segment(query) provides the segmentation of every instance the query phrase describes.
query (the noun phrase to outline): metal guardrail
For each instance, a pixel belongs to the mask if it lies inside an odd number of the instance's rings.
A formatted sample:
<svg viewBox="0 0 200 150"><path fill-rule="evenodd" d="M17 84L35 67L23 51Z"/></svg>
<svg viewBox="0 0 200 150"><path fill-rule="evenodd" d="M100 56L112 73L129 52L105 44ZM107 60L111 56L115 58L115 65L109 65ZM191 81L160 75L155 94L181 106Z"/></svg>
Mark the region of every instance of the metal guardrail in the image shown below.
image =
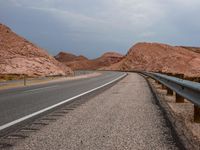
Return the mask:
<svg viewBox="0 0 200 150"><path fill-rule="evenodd" d="M200 83L190 81L166 75L158 73L146 72L138 72L149 77L155 80L160 83L164 86L163 88L167 89L167 93L172 95L174 90L176 97L176 102L184 102L184 99L186 99L190 101L190 102L194 104L194 121L196 122L200 122Z"/></svg>
<svg viewBox="0 0 200 150"><path fill-rule="evenodd" d="M144 74L154 79L159 81L161 83L172 90L185 98L195 104L199 106L200 106L200 83L198 83L181 79L174 77L161 74L157 73L146 73L146 72L142 74Z"/></svg>

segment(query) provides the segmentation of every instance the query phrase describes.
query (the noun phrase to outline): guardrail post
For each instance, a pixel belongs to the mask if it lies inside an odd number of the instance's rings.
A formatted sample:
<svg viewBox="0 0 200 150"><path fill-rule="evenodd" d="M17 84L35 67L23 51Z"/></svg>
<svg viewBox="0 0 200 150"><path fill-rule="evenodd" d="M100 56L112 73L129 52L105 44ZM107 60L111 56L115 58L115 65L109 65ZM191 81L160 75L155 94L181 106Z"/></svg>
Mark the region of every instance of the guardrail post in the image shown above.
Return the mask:
<svg viewBox="0 0 200 150"><path fill-rule="evenodd" d="M194 105L194 122L199 123L200 123L200 107L196 105Z"/></svg>
<svg viewBox="0 0 200 150"><path fill-rule="evenodd" d="M167 95L173 95L173 90L171 90L171 89L167 87Z"/></svg>
<svg viewBox="0 0 200 150"><path fill-rule="evenodd" d="M162 89L166 89L166 86L162 84Z"/></svg>
<svg viewBox="0 0 200 150"><path fill-rule="evenodd" d="M157 84L160 84L159 81L155 80Z"/></svg>
<svg viewBox="0 0 200 150"><path fill-rule="evenodd" d="M176 98L176 103L184 103L184 97L183 97L180 95L176 93L175 96L176 96L175 100Z"/></svg>

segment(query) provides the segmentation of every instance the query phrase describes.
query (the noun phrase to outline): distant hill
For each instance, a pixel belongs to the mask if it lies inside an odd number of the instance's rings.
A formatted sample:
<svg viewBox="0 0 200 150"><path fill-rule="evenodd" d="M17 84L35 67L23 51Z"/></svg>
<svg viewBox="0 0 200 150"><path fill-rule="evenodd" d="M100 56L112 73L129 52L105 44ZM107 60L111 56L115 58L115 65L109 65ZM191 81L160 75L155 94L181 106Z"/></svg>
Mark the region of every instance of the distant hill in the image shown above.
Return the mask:
<svg viewBox="0 0 200 150"><path fill-rule="evenodd" d="M51 56L44 50L38 47L15 33L8 27L2 24L0 24L0 75L21 75L23 74L29 76L40 76L61 75L67 75L73 73L71 69L67 67L60 63Z"/></svg>
<svg viewBox="0 0 200 150"><path fill-rule="evenodd" d="M59 53L55 56L55 60L56 59L61 62L69 62L77 60L81 60L79 61L84 60L89 60L87 58L81 55L79 56L77 56L73 54L65 52L61 52Z"/></svg>
<svg viewBox="0 0 200 150"><path fill-rule="evenodd" d="M179 46L181 47L195 52L200 53L200 47L191 47L183 46Z"/></svg>
<svg viewBox="0 0 200 150"><path fill-rule="evenodd" d="M60 52L59 54L55 56L56 59L61 62L67 66L68 66L74 70L79 70L90 69L94 70L98 69L102 67L110 66L110 65L118 62L122 60L123 56L123 55L120 54L115 52L109 52L102 55L101 57L91 60L83 56L76 56L76 55L64 52Z"/></svg>
<svg viewBox="0 0 200 150"><path fill-rule="evenodd" d="M176 47L164 44L156 43L137 43L137 44L130 48L130 49L124 59L117 63L103 69L112 70L141 70L158 72L169 73L179 74L183 74L186 76L191 77L196 76L194 77L200 76L200 54L182 47Z"/></svg>

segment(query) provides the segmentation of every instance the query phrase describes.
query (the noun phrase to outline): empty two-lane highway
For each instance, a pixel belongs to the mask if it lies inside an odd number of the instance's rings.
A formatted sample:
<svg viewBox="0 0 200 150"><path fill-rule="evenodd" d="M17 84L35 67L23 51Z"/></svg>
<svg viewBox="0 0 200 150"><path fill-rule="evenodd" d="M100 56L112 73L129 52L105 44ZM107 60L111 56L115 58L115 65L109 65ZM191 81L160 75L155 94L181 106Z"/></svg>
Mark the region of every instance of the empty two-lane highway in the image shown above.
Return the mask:
<svg viewBox="0 0 200 150"><path fill-rule="evenodd" d="M158 106L145 79L139 75L134 73L129 73L129 75L110 88L99 94L93 97L86 103L67 113L53 123L51 123L47 126L40 128L40 132L35 132L24 140L20 140L10 149L15 150L92 150L151 150L170 150L184 150L184 148L178 145L178 140L173 136L171 128L167 123L161 109Z"/></svg>
<svg viewBox="0 0 200 150"><path fill-rule="evenodd" d="M103 72L102 75L96 77L90 78L71 81L67 81L40 85L13 89L0 91L0 131L22 121L59 105L70 100L99 88L118 79L119 79L125 75L125 73L115 72Z"/></svg>

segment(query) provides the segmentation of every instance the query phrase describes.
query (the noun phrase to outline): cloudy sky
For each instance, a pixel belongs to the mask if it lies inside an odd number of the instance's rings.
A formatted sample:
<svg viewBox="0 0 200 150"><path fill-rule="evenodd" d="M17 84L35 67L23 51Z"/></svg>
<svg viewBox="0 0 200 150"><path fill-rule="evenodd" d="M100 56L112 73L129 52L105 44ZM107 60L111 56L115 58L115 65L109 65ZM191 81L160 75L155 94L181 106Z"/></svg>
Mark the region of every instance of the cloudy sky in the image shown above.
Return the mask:
<svg viewBox="0 0 200 150"><path fill-rule="evenodd" d="M160 42L175 45L183 45L200 46L200 21L199 17L200 13L200 0L119 0L33 0L0 0L0 22L9 26L16 32L41 47L46 49L53 55L62 50L77 54L83 54L91 58L96 57L107 51L117 51L121 53L126 53L129 48L135 43L144 41L151 42Z"/></svg>

